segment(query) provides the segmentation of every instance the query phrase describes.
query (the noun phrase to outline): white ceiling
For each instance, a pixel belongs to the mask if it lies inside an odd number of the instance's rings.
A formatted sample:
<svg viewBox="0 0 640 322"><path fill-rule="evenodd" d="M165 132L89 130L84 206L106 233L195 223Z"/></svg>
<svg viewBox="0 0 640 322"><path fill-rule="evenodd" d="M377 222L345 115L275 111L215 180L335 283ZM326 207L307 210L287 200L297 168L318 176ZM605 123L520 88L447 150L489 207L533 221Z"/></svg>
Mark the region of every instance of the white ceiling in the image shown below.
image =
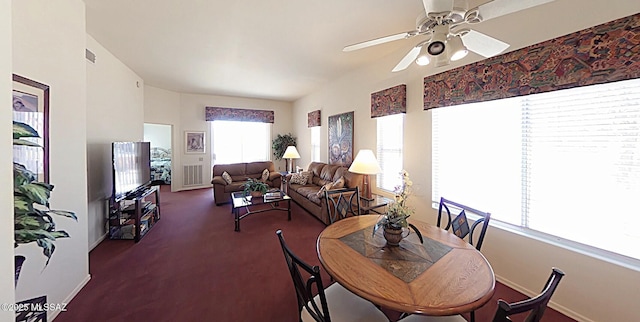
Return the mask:
<svg viewBox="0 0 640 322"><path fill-rule="evenodd" d="M143 79L147 85L180 92L293 101L314 91L325 83L342 75L388 56L393 58L388 71L420 40L416 37L346 53L341 51L345 45L414 29L416 18L423 9L421 0L230 0L85 0L88 33ZM640 0L557 0L531 9L481 23L475 29L511 44L509 51L614 19L640 12ZM473 53L463 60L467 64L481 58ZM425 75L431 72L426 68L413 64L409 69L425 68Z"/></svg>

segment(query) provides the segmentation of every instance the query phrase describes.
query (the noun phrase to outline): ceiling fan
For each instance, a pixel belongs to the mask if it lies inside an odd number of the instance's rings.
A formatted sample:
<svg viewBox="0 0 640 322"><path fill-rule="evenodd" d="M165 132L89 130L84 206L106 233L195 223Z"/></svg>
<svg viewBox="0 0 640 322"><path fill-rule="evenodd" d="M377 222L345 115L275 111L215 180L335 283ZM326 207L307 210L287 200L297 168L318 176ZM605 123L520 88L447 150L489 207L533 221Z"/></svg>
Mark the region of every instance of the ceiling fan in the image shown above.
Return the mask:
<svg viewBox="0 0 640 322"><path fill-rule="evenodd" d="M347 52L402 39L406 39L418 36L427 36L426 40L420 42L410 50L398 64L393 68L393 72L404 70L414 61L419 65L424 66L435 60L435 65L439 67L448 65L450 61L456 61L465 57L469 50L487 58L500 54L509 47L509 44L469 28L469 26L501 16L550 2L555 0L422 0L425 11L416 20L416 29L401 33L357 43L344 47L343 51Z"/></svg>

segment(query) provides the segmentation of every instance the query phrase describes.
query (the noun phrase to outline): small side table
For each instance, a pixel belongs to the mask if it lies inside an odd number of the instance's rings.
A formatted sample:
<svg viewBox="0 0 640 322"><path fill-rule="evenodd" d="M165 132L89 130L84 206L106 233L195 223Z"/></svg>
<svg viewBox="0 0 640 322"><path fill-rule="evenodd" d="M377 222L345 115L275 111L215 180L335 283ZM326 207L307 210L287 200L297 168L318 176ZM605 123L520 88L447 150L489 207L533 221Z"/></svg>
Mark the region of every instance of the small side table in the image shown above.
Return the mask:
<svg viewBox="0 0 640 322"><path fill-rule="evenodd" d="M387 205L392 202L392 199L376 194L372 194L373 200L368 200L361 196L360 199L361 209L364 214L368 214L372 212L378 214L383 214Z"/></svg>

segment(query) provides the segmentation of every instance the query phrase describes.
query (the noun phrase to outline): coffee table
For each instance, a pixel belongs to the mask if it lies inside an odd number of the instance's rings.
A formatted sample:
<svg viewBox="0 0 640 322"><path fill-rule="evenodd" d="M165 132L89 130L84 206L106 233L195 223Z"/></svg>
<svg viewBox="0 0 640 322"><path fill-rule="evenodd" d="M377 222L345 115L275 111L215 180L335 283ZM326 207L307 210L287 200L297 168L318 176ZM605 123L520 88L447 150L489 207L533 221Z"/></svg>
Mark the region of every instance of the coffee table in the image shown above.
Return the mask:
<svg viewBox="0 0 640 322"><path fill-rule="evenodd" d="M260 197L245 196L243 192L234 192L231 194L232 200L232 213L234 214L235 224L235 231L240 231L240 220L250 215L263 212L276 210L279 211L286 211L288 216L288 221L291 221L291 199L287 194L282 191L278 191L280 196L268 199L262 196ZM247 213L240 215L240 209L245 208ZM286 208L279 205L283 203L286 202ZM265 205L266 203L270 207L260 207L260 205Z"/></svg>

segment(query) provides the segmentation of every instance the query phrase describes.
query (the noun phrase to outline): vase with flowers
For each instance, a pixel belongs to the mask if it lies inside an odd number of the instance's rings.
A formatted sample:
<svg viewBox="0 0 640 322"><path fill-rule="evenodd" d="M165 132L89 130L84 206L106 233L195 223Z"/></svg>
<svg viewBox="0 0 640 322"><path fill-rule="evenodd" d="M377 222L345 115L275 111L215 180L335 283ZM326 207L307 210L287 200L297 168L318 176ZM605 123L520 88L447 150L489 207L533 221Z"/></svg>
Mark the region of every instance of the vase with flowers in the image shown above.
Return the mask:
<svg viewBox="0 0 640 322"><path fill-rule="evenodd" d="M401 240L407 236L410 232L412 228L422 243L423 241L422 236L418 229L406 220L413 214L413 209L406 204L408 197L410 196L412 183L406 170L401 170L400 175L402 181L400 185L395 187L394 192L394 201L389 206L387 210L373 228L373 234L375 235L376 231L383 227L383 235L389 246L398 246Z"/></svg>

